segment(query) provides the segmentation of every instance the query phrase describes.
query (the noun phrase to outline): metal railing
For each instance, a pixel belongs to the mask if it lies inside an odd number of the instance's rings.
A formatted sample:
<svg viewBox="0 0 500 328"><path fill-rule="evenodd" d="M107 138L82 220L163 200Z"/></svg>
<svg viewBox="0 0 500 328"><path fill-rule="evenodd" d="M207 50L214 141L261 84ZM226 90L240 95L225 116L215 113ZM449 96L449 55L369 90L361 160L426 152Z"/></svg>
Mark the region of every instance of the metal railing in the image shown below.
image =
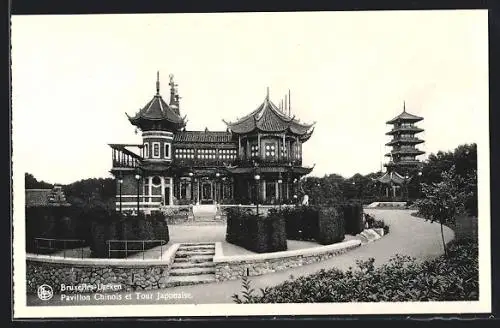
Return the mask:
<svg viewBox="0 0 500 328"><path fill-rule="evenodd" d="M112 253L117 253L119 254L124 253L124 258L126 258L130 255L142 252L142 259L145 259L145 251L154 251L151 249L160 245L160 249L155 251L160 251L160 259L162 259L164 249L162 248L168 243L164 240L107 240L108 252L108 258L112 258ZM112 248L112 244L117 244L121 246L120 248ZM145 248L147 244L149 247ZM157 246L151 246L156 245Z"/></svg>
<svg viewBox="0 0 500 328"><path fill-rule="evenodd" d="M71 251L77 251L82 259L84 257L86 242L85 240L75 239L65 239L43 238L34 238L35 248L36 254L40 255L42 252L44 255L55 256L60 256L60 254L54 255L57 251L63 251L63 257L66 258L67 254Z"/></svg>

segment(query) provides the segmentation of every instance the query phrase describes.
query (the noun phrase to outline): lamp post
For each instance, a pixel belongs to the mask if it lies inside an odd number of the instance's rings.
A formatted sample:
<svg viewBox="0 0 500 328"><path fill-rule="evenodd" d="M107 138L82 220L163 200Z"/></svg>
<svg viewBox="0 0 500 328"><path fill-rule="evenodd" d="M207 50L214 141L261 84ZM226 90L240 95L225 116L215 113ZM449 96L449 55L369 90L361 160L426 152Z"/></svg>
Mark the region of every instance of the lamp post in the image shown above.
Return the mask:
<svg viewBox="0 0 500 328"><path fill-rule="evenodd" d="M278 184L278 195L279 209L281 212L281 193L282 183L283 181L280 174L278 181L277 180Z"/></svg>
<svg viewBox="0 0 500 328"><path fill-rule="evenodd" d="M259 208L260 188L259 184L260 176L257 170L254 176L254 178L256 182L256 207L257 217L259 214Z"/></svg>
<svg viewBox="0 0 500 328"><path fill-rule="evenodd" d="M121 177L118 179L119 189L119 209L120 215L122 212L122 189L123 179Z"/></svg>
<svg viewBox="0 0 500 328"><path fill-rule="evenodd" d="M194 192L193 185L193 174L194 176L193 172L189 172L189 174L188 174L190 178L190 198L192 199L190 199L193 204L194 204L193 200L194 200L193 190Z"/></svg>
<svg viewBox="0 0 500 328"><path fill-rule="evenodd" d="M216 176L215 185L215 192L214 196L215 202L217 205L218 199L218 183L220 175L219 171L218 173L217 171L215 175Z"/></svg>
<svg viewBox="0 0 500 328"><path fill-rule="evenodd" d="M139 216L140 200L139 202L140 193L140 189L139 191L140 185L140 181L141 177L140 174L137 173L135 176L135 178L137 182L137 216Z"/></svg>
<svg viewBox="0 0 500 328"><path fill-rule="evenodd" d="M409 193L408 189L409 177L407 173L404 178L405 178L405 201L408 202L409 198Z"/></svg>

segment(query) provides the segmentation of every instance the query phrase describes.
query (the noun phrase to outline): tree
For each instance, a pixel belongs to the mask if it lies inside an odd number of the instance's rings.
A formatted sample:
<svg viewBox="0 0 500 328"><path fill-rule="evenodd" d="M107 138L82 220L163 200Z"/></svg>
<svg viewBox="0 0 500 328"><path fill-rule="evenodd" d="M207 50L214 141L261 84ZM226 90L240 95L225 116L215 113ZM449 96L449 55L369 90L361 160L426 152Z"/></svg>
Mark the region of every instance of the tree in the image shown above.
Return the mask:
<svg viewBox="0 0 500 328"><path fill-rule="evenodd" d="M30 173L25 173L25 189L51 189L53 188L53 184L48 183L42 180L43 181L39 181Z"/></svg>
<svg viewBox="0 0 500 328"><path fill-rule="evenodd" d="M432 222L440 222L442 240L445 256L448 256L447 248L444 237L443 226L447 224L454 224L457 216L466 213L466 205L471 198L477 197L477 193L474 193L477 179L477 175L474 171L465 178L456 173L456 168L454 164L449 170L442 172L441 177L441 181L430 184L422 183L422 191L425 197L415 202L419 212L424 218Z"/></svg>

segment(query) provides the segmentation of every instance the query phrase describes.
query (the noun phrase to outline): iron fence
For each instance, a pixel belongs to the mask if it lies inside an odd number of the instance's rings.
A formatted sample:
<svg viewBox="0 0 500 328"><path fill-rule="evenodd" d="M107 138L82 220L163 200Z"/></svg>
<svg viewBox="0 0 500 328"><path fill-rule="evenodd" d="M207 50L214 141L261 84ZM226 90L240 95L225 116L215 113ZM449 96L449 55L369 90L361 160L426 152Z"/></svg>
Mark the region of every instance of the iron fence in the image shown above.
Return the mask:
<svg viewBox="0 0 500 328"><path fill-rule="evenodd" d="M145 251L155 251L151 249L160 245L160 250L155 250L160 253L160 259L162 259L164 248L164 246L168 243L164 240L107 240L108 254L108 258L112 258L112 254L116 254L123 255L124 258L128 258L130 254L131 255L142 251L142 259L145 259ZM114 245L118 245L117 248L113 248Z"/></svg>
<svg viewBox="0 0 500 328"><path fill-rule="evenodd" d="M61 254L58 252L62 251L62 255L65 258L71 253L72 254L78 254L78 257L85 258L85 253L86 241L78 239L65 239L43 238L34 238L35 248L36 254L40 255L41 254L52 256L60 256ZM69 257L76 257L74 256L68 256Z"/></svg>

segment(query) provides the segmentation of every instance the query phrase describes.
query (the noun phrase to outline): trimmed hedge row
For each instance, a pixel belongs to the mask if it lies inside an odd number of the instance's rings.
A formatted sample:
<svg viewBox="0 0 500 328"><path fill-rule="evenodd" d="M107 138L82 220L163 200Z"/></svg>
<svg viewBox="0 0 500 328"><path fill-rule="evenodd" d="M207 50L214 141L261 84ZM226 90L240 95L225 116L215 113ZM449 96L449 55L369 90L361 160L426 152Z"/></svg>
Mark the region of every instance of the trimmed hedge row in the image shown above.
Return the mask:
<svg viewBox="0 0 500 328"><path fill-rule="evenodd" d="M287 249L285 224L285 218L279 213L271 209L266 217L254 214L249 211L242 210L238 208L226 208L227 218L226 241L233 244L237 245L258 253L284 251Z"/></svg>
<svg viewBox="0 0 500 328"><path fill-rule="evenodd" d="M86 246L90 246L92 257L109 257L107 240L162 240L169 241L169 231L165 216L160 211L145 216L141 213L139 217L122 214L102 208L84 208L71 206L69 207L40 207L26 208L26 251L32 253L48 253L61 250ZM59 239L76 239L83 240L84 244L71 242L51 242L52 247L58 247L53 250L42 250L36 246L35 238ZM131 252L142 250L142 243L126 245ZM112 257L125 257L125 252L113 252ZM145 243L145 250L159 245L156 243ZM116 243L113 247L119 249L123 244Z"/></svg>
<svg viewBox="0 0 500 328"><path fill-rule="evenodd" d="M327 245L343 241L345 237L345 224L343 218L334 207L321 208L319 212L318 223L318 233L317 242L323 245Z"/></svg>
<svg viewBox="0 0 500 328"><path fill-rule="evenodd" d="M360 233L364 230L363 213L363 208L361 204L357 203L347 203L345 204L339 204L335 206L336 208L343 216L345 224L345 234L356 235Z"/></svg>
<svg viewBox="0 0 500 328"><path fill-rule="evenodd" d="M316 241L321 244L332 244L343 240L345 233L345 226L343 216L339 213L335 207L326 207L303 206L292 208L284 208L281 213L285 218L287 239L311 241Z"/></svg>
<svg viewBox="0 0 500 328"><path fill-rule="evenodd" d="M363 213L362 204L351 203L347 204L339 204L329 207L304 206L292 208L286 208L281 211L286 220L286 230L288 239L297 240L315 240L323 244L327 244L342 241L345 234L357 235L364 230Z"/></svg>
<svg viewBox="0 0 500 328"><path fill-rule="evenodd" d="M165 216L160 212L155 212L150 215L145 215L141 212L139 216L131 216L122 214L115 212L101 212L91 211L85 214L85 218L91 222L92 236L89 242L91 251L93 257L107 257L109 256L118 258L130 255L143 249L143 243L127 243L127 252L125 252L125 243L115 242L111 245L113 252L109 253L108 240L164 240L167 244L169 240L169 231ZM144 242L144 249L148 249L159 245L158 243L148 242Z"/></svg>

